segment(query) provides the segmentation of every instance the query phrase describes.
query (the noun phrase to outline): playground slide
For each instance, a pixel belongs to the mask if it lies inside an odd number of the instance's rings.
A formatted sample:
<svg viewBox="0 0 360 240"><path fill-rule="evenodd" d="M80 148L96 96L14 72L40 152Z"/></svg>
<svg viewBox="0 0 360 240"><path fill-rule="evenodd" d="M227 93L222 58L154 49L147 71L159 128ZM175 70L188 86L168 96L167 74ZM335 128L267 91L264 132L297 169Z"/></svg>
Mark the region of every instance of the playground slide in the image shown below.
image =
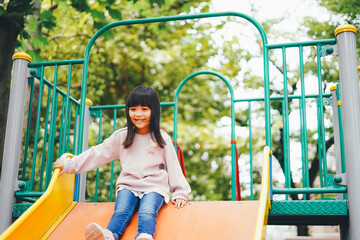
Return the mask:
<svg viewBox="0 0 360 240"><path fill-rule="evenodd" d="M263 180L260 201L215 201L191 202L182 209L176 209L171 203L166 205L160 212L158 218L158 226L155 239L159 240L178 239L205 239L209 240L228 239L246 240L253 239L265 239L264 230L266 226L267 216L269 209L269 175L264 173L268 172L268 160L271 153L268 148L264 151ZM84 239L84 231L87 224L95 221L105 228L113 212L114 203L80 203L72 201L74 186L74 175L65 174L59 177L59 170L56 169L48 189L44 195L1 235L0 240L21 239L68 239ZM134 216L122 239L134 239L137 227L137 216Z"/></svg>

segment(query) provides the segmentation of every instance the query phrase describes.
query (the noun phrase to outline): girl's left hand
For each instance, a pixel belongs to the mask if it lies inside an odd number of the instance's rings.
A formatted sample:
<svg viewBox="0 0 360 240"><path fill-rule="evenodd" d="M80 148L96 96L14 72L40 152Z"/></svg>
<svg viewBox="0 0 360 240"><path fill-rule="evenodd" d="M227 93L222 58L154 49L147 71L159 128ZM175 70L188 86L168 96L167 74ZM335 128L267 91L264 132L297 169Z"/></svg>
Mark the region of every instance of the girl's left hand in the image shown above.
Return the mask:
<svg viewBox="0 0 360 240"><path fill-rule="evenodd" d="M175 206L176 208L180 208L184 207L187 203L188 201L184 199L180 198L178 198L172 201L172 202Z"/></svg>

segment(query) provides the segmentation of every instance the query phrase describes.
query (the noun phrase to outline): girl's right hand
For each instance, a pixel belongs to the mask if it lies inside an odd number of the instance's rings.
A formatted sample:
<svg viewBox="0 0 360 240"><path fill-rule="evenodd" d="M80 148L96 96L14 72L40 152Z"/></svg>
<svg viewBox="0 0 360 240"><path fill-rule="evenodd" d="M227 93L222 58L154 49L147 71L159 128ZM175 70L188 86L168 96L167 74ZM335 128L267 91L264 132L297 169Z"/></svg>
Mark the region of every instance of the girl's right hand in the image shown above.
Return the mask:
<svg viewBox="0 0 360 240"><path fill-rule="evenodd" d="M62 169L63 170L64 162L64 160L65 162L68 157L70 159L74 157L74 155L70 153L64 153L61 157L56 160L53 165L55 169L56 168L59 168L61 170L59 175L60 177L63 173Z"/></svg>
<svg viewBox="0 0 360 240"><path fill-rule="evenodd" d="M58 158L54 163L54 168L60 168L61 171L63 168L63 159L62 158Z"/></svg>

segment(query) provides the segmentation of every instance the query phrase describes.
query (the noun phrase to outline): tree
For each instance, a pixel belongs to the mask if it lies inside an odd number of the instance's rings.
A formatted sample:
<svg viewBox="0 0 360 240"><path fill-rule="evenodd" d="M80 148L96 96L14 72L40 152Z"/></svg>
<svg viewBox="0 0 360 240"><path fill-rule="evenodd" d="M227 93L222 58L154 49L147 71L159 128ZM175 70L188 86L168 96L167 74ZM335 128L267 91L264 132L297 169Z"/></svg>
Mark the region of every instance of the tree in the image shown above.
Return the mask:
<svg viewBox="0 0 360 240"><path fill-rule="evenodd" d="M63 37L68 38L64 33L60 34L49 35L51 31L61 19L56 17L54 13L56 9L61 8L63 9L70 8L74 9L74 16L81 14L87 14L92 20L87 24L91 24L96 31L109 22L122 19L122 11L132 5L138 5L139 12L133 11L133 15L129 13L130 18L146 16L161 12L161 8L166 2L162 0L128 1L124 4L120 4L120 1L96 1L89 3L85 0L59 0L54 2L45 0L23 1L10 0L8 1L0 1L0 73L2 77L0 81L0 96L2 100L0 104L0 166L2 159L2 154L5 135L6 124L10 86L12 60L11 58L16 49L28 52L32 57L34 61L48 60L41 55L44 55L39 51L49 45L51 40ZM182 11L189 11L191 6L197 6L201 1L195 1L189 4L184 1L167 1L167 10L170 5L176 9L182 9ZM76 32L75 36L81 36L82 32ZM170 10L169 14L176 12L178 10ZM115 4L118 7L114 8Z"/></svg>
<svg viewBox="0 0 360 240"><path fill-rule="evenodd" d="M0 72L1 76L0 83L0 98L2 99L0 105L0 157L2 162L2 155L3 149L7 115L8 109L8 103L10 88L10 83L12 63L11 59L15 49L17 45L17 38L22 32L24 28L25 24L25 17L31 14L34 10L32 6L31 1L10 1L4 4L4 1L0 1L0 63ZM0 164L1 167L1 161Z"/></svg>
<svg viewBox="0 0 360 240"><path fill-rule="evenodd" d="M307 30L307 34L312 38L334 38L334 29L341 25L346 24L353 24L358 30L360 27L360 18L359 14L360 8L360 2L355 0L342 0L338 1L330 0L318 0L319 4L327 9L334 16L331 21L327 22L320 22L313 18L305 18L304 21L305 30ZM356 37L357 43L358 55L360 52L360 39Z"/></svg>
<svg viewBox="0 0 360 240"><path fill-rule="evenodd" d="M27 0L23 1L11 0L8 1L0 1L0 73L2 77L0 81L0 96L2 100L0 104L0 167L1 165L8 108L8 103L10 88L12 61L12 56L16 49L25 51L30 54L34 61L44 60L39 52L41 48L49 45L49 40L52 36L47 35L55 25L57 20L54 16L54 11L60 5L64 7L69 5L77 11L76 15L80 13L88 13L93 19L92 24L96 30L108 23L105 20L106 13L112 21L122 19L121 11L112 7L116 0L106 1L96 1L90 4L85 0L59 0L54 2L45 0ZM163 0L149 0L147 4L159 6L163 5ZM130 0L129 4L134 3Z"/></svg>
<svg viewBox="0 0 360 240"><path fill-rule="evenodd" d="M133 86L141 84L150 84L158 91L162 101L172 101L175 88L188 75L194 71L213 68L207 67L207 63L211 57L218 55L220 47L215 45L209 34L217 30L210 24L194 20L123 27L109 31L102 37L97 40L93 48L90 60L87 97L93 100L96 105L123 103L126 96ZM180 118L186 121L190 118L194 119L193 123L202 122L198 129L200 137L192 139L185 137L192 134L198 125L185 122L180 128L181 146L186 150L185 154L195 159L187 163L189 176L193 176L194 196L203 199L230 199L229 187L230 179L228 162L224 161L229 155L230 140L225 140L229 143L227 148L223 147L222 139L214 138L211 133L216 126L216 119L229 114L229 110L223 103L227 97L227 91L224 85L212 83L213 79L198 78L183 90L180 96L189 103L180 107ZM51 28L43 27L39 29L37 17L33 15L29 18L29 23L24 30L30 32L37 30L39 34L32 34L31 38L21 40L18 49L29 53L37 61L74 59L82 58L84 49L90 38L100 27L114 20L110 15L109 9L96 2L80 8L88 11L81 11L59 0L55 6L51 6L51 12L47 12L50 6L43 3L39 16L50 16L54 23ZM111 7L121 13L121 17L125 19L161 16L166 15L173 15L186 11L207 11L207 5L202 1L193 1L189 3L182 1L168 1L160 6L154 2L150 5L148 1L124 2L116 2ZM232 66L231 62L238 62L247 54L239 49L235 51L229 51L224 59L224 65L216 69L231 77L236 75L240 68L236 63ZM82 70L74 68L72 79L72 97L79 98L81 89L80 85ZM171 132L171 115L171 111L164 109L164 128ZM67 77L59 69L58 87L65 88ZM237 40L233 39L225 44L225 48L230 48ZM195 90L201 92L201 98L193 98ZM52 81L52 72L48 75L47 80ZM208 97L217 96L216 101ZM205 155L211 155L211 160L207 159ZM194 112L189 110L190 103ZM194 148L199 142L200 148ZM113 127L108 127L110 133ZM188 116L195 112L194 116Z"/></svg>

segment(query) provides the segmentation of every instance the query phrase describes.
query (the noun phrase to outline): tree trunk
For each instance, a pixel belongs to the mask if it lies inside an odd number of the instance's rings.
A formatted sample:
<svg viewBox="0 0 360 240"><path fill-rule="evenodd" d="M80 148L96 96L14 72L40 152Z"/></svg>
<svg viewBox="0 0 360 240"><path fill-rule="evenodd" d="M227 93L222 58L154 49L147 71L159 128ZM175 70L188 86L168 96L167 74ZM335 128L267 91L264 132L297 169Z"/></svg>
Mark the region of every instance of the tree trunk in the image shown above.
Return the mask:
<svg viewBox="0 0 360 240"><path fill-rule="evenodd" d="M2 160L4 143L5 137L7 116L10 91L11 74L12 66L12 57L14 53L17 42L17 38L20 33L24 27L24 18L23 13L16 12L16 8L8 7L6 11L9 15L13 14L11 18L6 14L0 16L0 82L0 146L0 167L2 164Z"/></svg>

